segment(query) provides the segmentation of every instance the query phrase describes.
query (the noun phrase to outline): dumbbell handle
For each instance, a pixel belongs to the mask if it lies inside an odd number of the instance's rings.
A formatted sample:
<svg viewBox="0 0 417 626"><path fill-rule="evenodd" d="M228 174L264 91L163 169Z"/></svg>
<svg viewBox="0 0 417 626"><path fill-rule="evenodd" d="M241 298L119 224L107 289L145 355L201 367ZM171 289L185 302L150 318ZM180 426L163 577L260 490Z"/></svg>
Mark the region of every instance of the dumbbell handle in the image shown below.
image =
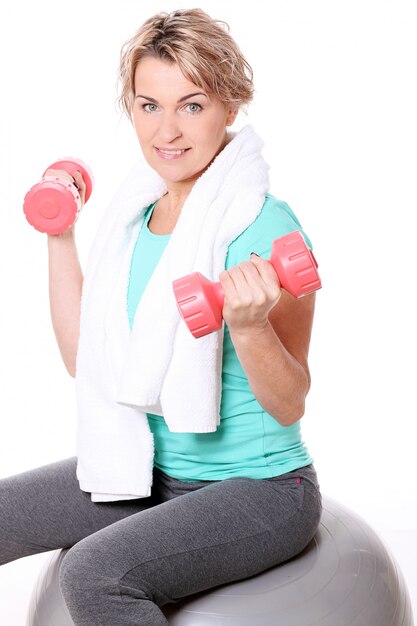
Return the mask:
<svg viewBox="0 0 417 626"><path fill-rule="evenodd" d="M224 301L224 293L220 282L212 282L197 271L187 276L177 279L172 283L179 312L194 337L198 338L221 328L222 324L222 312ZM281 287L297 298L304 296L321 288L321 281L317 271L318 265L313 253L307 246L301 231L295 231L274 240L270 261L278 276Z"/></svg>

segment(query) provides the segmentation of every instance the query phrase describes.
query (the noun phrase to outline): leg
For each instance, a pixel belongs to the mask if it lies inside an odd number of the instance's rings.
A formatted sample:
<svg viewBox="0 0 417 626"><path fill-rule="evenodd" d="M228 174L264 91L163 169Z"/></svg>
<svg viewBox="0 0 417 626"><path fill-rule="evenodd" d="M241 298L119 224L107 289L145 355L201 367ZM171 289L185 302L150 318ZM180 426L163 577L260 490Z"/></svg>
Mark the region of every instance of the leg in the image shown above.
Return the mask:
<svg viewBox="0 0 417 626"><path fill-rule="evenodd" d="M74 623L78 626L90 626L95 623L105 626L140 624L144 626L166 626L168 622L159 607L192 594L223 584L252 576L294 556L306 546L316 531L321 512L321 499L313 468L309 473L306 469L279 478L263 480L240 478L218 481L162 503L153 508L120 521L81 541L69 551L63 561L60 576L60 584Z"/></svg>
<svg viewBox="0 0 417 626"><path fill-rule="evenodd" d="M89 493L81 491L76 476L76 456L46 465L23 473L0 480L0 565L28 555L71 546L80 540L106 526L153 505L152 498L130 500L113 503L92 503Z"/></svg>

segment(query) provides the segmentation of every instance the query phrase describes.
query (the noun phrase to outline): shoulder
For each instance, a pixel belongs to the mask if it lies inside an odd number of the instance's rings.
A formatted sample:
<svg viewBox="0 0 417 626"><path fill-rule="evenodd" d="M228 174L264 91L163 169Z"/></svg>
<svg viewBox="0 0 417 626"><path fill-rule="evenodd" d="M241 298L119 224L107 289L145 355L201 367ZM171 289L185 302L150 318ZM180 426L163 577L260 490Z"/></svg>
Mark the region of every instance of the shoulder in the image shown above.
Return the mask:
<svg viewBox="0 0 417 626"><path fill-rule="evenodd" d="M252 251L256 253L264 258L269 259L271 254L273 241L278 238L288 233L299 229L303 234L306 240L308 246L312 249L312 245L301 224L294 212L286 202L269 193L266 193L264 203L256 219L230 244L226 261L226 268L236 265L242 261L247 259Z"/></svg>
<svg viewBox="0 0 417 626"><path fill-rule="evenodd" d="M268 225L276 229L282 229L282 234L286 234L288 232L288 228L296 229L301 228L301 224L294 212L286 202L277 198L268 192L265 196L265 201L261 211L257 219L258 223L253 225L257 227Z"/></svg>

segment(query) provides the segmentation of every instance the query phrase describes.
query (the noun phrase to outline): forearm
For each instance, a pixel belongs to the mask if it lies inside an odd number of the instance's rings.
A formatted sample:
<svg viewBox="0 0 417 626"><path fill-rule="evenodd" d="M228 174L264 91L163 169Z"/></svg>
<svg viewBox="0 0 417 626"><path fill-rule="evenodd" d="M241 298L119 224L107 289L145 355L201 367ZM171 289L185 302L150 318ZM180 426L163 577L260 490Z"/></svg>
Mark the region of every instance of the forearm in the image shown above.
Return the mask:
<svg viewBox="0 0 417 626"><path fill-rule="evenodd" d="M75 242L74 232L70 231L61 235L48 236L49 274L49 291L51 318L53 327L62 358L67 369L71 376L75 376L76 359L79 337L81 298L83 277Z"/></svg>
<svg viewBox="0 0 417 626"><path fill-rule="evenodd" d="M240 362L249 382L251 389L260 405L281 424L285 426L290 425L302 417L304 413L305 400L310 384L309 376L306 371L301 365L285 348L269 322L264 328L249 330L241 333L230 331L230 335Z"/></svg>

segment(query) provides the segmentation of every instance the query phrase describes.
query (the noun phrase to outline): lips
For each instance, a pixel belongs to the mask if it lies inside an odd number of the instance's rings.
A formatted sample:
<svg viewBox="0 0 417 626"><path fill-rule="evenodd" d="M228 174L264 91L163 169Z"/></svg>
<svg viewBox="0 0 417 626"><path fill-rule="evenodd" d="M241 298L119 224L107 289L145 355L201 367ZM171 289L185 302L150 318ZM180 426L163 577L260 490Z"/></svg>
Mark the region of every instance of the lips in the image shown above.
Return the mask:
<svg viewBox="0 0 417 626"><path fill-rule="evenodd" d="M174 152L163 152L164 149L155 147L155 149L159 157L167 160L171 160L180 158L185 155L185 154L190 148L183 149L177 148L182 151L180 153Z"/></svg>
<svg viewBox="0 0 417 626"><path fill-rule="evenodd" d="M190 148L168 148L156 147L157 150L166 153L175 153L179 151L183 152L189 149Z"/></svg>

